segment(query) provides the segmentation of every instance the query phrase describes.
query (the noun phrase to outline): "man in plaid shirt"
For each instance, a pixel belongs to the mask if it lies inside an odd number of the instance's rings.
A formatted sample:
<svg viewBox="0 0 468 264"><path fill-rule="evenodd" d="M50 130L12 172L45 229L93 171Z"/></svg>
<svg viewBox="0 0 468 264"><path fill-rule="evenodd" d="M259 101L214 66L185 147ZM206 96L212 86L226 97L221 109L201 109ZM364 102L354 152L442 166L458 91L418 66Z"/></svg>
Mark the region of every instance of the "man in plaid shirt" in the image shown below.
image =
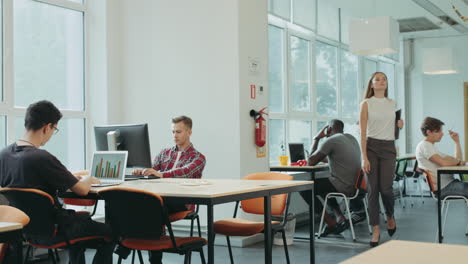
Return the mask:
<svg viewBox="0 0 468 264"><path fill-rule="evenodd" d="M153 168L147 168L143 170L134 170L132 174L148 176L152 175L154 176L166 178L201 178L206 162L205 156L196 150L190 140L190 137L192 133L192 119L186 116L181 116L172 119L172 131L176 145L174 147L163 149L155 158L153 164Z"/></svg>
<svg viewBox="0 0 468 264"><path fill-rule="evenodd" d="M153 164L153 168L148 168L141 170L133 170L132 174L139 175L149 176L152 175L164 178L201 178L206 162L205 156L196 150L190 141L190 137L192 133L192 119L186 116L180 116L172 119L172 132L176 146L164 149L155 157ZM193 206L188 204L188 209L185 204L168 201L164 202L170 214L182 211L193 210ZM155 264L162 263L162 253L158 251L150 251L149 256L150 263Z"/></svg>

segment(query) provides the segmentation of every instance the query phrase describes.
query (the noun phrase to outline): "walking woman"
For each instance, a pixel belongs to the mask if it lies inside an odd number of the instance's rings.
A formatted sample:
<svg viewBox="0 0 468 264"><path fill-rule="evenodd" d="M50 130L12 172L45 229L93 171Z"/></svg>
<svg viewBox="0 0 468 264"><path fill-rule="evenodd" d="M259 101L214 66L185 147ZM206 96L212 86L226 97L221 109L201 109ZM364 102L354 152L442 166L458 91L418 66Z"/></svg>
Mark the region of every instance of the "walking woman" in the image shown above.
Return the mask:
<svg viewBox="0 0 468 264"><path fill-rule="evenodd" d="M393 182L396 159L395 138L395 118L396 102L388 97L388 85L387 76L381 72L375 72L370 78L364 100L361 104L360 120L362 163L362 169L366 173L368 178L369 210L370 224L373 228L373 233L369 246L374 247L378 245L380 239L379 218L379 193L381 195L387 218L387 223L388 233L391 237L396 231L396 223L394 217L394 209ZM397 124L399 128L403 128L403 121L399 119Z"/></svg>

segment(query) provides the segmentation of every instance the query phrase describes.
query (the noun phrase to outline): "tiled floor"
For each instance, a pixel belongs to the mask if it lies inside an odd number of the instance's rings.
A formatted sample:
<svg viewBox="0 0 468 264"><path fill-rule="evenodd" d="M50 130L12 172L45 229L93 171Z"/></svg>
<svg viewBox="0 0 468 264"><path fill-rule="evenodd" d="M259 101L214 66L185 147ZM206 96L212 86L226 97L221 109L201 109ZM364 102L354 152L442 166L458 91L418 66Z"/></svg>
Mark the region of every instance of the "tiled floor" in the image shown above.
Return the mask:
<svg viewBox="0 0 468 264"><path fill-rule="evenodd" d="M392 239L433 242L435 242L436 225L437 221L436 214L436 202L431 198L423 198L424 205L421 198L416 198L414 207L408 206L404 209L397 200L396 205L396 211L397 231ZM365 222L362 222L355 226L357 241L352 243L350 231L345 231L339 236L318 239L316 245L316 262L320 264L337 263L369 249L368 242L370 238ZM450 207L449 215L447 224L444 243L468 245L468 238L464 233L468 220L468 210L465 204L458 202L454 202ZM246 248L233 248L235 262L243 264L254 263L263 263L263 243L259 243ZM309 254L308 249L308 243L300 241L294 241L294 244L289 247L291 259L291 263L308 263ZM215 246L215 263L229 263L229 258L227 248L222 246ZM285 263L284 252L282 246L274 246L273 253L273 263ZM172 254L164 254L163 263L183 263L183 256ZM305 236L307 232L307 227L299 227L296 233L299 236ZM89 249L86 254L88 263L92 263L92 257L95 253ZM381 242L384 243L391 239L386 232L382 232ZM192 263L201 263L197 253L196 252L192 258ZM68 263L65 254L61 254L63 255L61 263ZM384 231L386 230L385 223L381 223ZM131 263L130 258L123 263ZM114 258L115 264L118 258ZM147 259L145 252L144 259Z"/></svg>

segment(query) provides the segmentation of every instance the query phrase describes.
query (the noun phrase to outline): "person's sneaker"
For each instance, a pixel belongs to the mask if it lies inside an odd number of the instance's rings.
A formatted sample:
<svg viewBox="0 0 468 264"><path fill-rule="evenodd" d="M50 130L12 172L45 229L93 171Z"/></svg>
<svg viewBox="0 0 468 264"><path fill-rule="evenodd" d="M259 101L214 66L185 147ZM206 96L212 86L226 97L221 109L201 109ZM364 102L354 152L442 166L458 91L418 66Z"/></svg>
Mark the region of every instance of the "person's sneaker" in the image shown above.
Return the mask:
<svg viewBox="0 0 468 264"><path fill-rule="evenodd" d="M336 224L333 226L327 226L324 231L320 236L323 237L325 237L329 235L330 234L339 234L341 233L348 228L349 228L349 221L346 220Z"/></svg>
<svg viewBox="0 0 468 264"><path fill-rule="evenodd" d="M334 234L339 234L343 232L344 231L349 228L349 222L350 221L346 220L341 222L335 225L336 228Z"/></svg>
<svg viewBox="0 0 468 264"><path fill-rule="evenodd" d="M366 215L365 212L355 213L354 211L351 215L352 220L353 224L354 225L365 220L366 219Z"/></svg>

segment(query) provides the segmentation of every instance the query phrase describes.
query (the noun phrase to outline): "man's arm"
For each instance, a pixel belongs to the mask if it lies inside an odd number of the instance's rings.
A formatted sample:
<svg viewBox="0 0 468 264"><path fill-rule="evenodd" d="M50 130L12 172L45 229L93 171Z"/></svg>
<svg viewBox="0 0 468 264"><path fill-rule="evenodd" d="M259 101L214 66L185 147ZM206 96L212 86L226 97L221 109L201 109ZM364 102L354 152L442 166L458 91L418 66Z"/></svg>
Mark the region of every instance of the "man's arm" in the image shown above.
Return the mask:
<svg viewBox="0 0 468 264"><path fill-rule="evenodd" d="M88 176L82 177L84 176L80 176L76 178L78 178L80 179L77 183L70 188L71 191L78 195L83 196L87 195L89 192L91 188L91 184L99 183L100 181L96 178L92 176Z"/></svg>
<svg viewBox="0 0 468 264"><path fill-rule="evenodd" d="M428 159L432 162L442 167L446 166L450 166L465 165L465 162L458 159L454 157L450 156L441 157L440 155L436 154L434 154Z"/></svg>
<svg viewBox="0 0 468 264"><path fill-rule="evenodd" d="M319 151L317 151L319 142L320 140L328 135L328 131L329 127L328 125L324 126L313 139L313 145L311 151L312 154L308 157L308 165L312 165L310 166L316 165L319 161L327 162L327 159L325 154Z"/></svg>
<svg viewBox="0 0 468 264"><path fill-rule="evenodd" d="M202 172L206 163L205 157L204 156L200 154L190 162L179 168L177 168L162 172L161 173L164 178L200 178L202 174Z"/></svg>

